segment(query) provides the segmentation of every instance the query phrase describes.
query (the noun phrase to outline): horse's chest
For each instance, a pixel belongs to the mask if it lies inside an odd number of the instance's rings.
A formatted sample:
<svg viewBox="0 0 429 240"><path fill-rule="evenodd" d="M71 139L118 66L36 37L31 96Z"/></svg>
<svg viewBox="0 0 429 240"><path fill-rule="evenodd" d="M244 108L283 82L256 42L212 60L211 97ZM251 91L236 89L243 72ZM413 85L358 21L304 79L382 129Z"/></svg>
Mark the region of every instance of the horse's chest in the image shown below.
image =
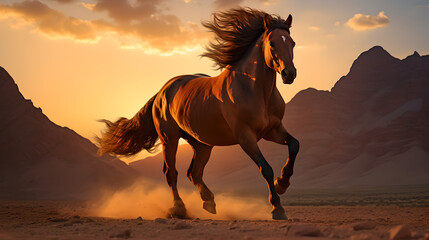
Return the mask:
<svg viewBox="0 0 429 240"><path fill-rule="evenodd" d="M278 107L266 106L263 111L261 110L259 115L255 119L257 124L254 127L255 131L260 138L262 138L266 133L271 131L273 129L277 128L282 123L282 119L284 114L284 109L280 104Z"/></svg>
<svg viewBox="0 0 429 240"><path fill-rule="evenodd" d="M239 111L238 112L239 125L247 126L253 130L258 135L267 131L280 123L281 119L276 112L277 111L272 111L268 108L262 104L259 105L255 104L253 105L249 105Z"/></svg>

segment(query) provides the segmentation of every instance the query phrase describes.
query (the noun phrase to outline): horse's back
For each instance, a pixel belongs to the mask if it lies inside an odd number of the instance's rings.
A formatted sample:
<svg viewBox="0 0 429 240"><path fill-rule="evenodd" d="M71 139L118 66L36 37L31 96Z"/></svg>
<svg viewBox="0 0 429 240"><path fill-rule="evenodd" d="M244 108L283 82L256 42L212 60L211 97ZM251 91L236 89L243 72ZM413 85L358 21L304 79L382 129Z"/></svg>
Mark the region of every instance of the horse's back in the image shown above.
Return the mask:
<svg viewBox="0 0 429 240"><path fill-rule="evenodd" d="M210 77L210 76L203 74L195 74L191 75L183 75L177 76L169 80L161 89L158 94L159 95L165 98L169 102L171 102L173 98L174 98L178 90L184 86L190 81L196 78L205 78Z"/></svg>
<svg viewBox="0 0 429 240"><path fill-rule="evenodd" d="M222 109L222 100L219 95L222 88L216 77L210 77L204 74L196 74L194 75L184 75L175 77L168 81L160 91L155 101L155 106L158 112L159 118L165 119L166 124L171 124L176 125L190 136L208 145L228 145L237 144L228 125L223 116Z"/></svg>

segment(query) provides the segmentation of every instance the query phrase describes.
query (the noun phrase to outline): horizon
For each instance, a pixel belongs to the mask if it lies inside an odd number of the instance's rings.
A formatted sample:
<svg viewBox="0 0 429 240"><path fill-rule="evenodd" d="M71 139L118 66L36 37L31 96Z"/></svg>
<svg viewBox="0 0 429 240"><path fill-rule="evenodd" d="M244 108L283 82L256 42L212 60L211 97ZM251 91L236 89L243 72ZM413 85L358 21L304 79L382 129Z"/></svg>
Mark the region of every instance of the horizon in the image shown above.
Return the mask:
<svg viewBox="0 0 429 240"><path fill-rule="evenodd" d="M212 69L213 63L208 59L199 57L208 41L212 39L201 26L200 22L209 19L214 10L232 7L225 1L202 1L190 0L173 2L169 0L159 3L117 2L118 6L108 5L103 0L75 1L44 0L40 1L17 1L8 0L0 2L0 31L5 38L0 39L0 65L6 69L15 80L23 96L32 100L35 106L42 108L45 115L58 125L68 127L90 140L104 129L104 125L96 122L97 118L115 120L120 117L131 117L171 78L177 75L200 72L214 76L221 72ZM425 40L429 38L425 23L429 20L429 3L425 1L394 2L390 1L356 3L339 1L329 1L325 3L304 3L292 1L234 1L244 6L248 6L285 17L290 13L294 17L291 35L297 43L294 53L298 76L294 84L285 86L279 80L277 86L286 102L293 98L298 92L309 87L321 90L330 90L341 77L347 74L354 60L363 52L377 45L382 47L394 57L403 59L416 51L421 55L429 55L429 49ZM147 33L128 29L132 21L139 24ZM126 161L130 162L150 155L145 153ZM126 12L116 11L117 6L125 7ZM163 9L165 2L171 3L168 9ZM61 24L53 24L51 20L57 20ZM143 24L152 19L152 25Z"/></svg>

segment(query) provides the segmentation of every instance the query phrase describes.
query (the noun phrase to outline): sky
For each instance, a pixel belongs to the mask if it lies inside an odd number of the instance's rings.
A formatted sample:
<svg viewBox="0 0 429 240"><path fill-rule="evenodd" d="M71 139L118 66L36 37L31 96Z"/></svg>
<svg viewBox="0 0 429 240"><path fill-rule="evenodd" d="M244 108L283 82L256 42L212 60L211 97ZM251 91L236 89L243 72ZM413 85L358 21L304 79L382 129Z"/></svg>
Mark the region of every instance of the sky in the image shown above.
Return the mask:
<svg viewBox="0 0 429 240"><path fill-rule="evenodd" d="M294 61L298 75L293 85L285 85L279 80L276 85L287 102L299 91L311 87L322 90L330 90L340 77L347 74L353 61L363 52L376 45L380 45L395 57L402 59L416 51L423 55L429 54L429 0L238 0L24 0L0 0L0 66L4 67L15 80L25 98L31 99L36 107L41 107L44 113L56 124L68 127L92 141L105 128L97 119L115 120L120 117L130 118L172 77L183 74L204 73L214 76L219 74L210 60L200 56L213 36L202 27L201 21L209 21L212 13L236 6L251 7L287 18L290 13L293 17L291 35L295 42ZM143 153L135 158L148 155Z"/></svg>

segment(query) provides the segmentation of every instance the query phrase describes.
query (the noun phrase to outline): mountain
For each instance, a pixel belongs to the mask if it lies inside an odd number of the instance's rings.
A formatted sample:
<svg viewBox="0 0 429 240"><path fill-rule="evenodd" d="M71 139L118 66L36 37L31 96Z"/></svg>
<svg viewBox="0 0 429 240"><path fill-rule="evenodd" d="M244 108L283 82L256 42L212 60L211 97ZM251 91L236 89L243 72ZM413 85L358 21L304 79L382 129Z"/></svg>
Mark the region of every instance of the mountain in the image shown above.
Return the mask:
<svg viewBox="0 0 429 240"><path fill-rule="evenodd" d="M137 176L136 171L115 157L105 156L101 157L97 156L97 147L89 141L70 129L56 125L45 116L40 108L35 108L30 100L24 99L14 81L6 71L0 67L0 198L23 199L85 199L94 197L107 191L114 190L128 186Z"/></svg>
<svg viewBox="0 0 429 240"><path fill-rule="evenodd" d="M354 62L349 73L337 82L330 92L308 89L297 94L287 106L285 123L301 140L304 150L300 155L300 160L304 162L294 181L309 185L345 186L354 185L390 185L429 184L429 144L425 138L429 135L429 69L429 56L420 56L417 52L401 61L393 57L381 47L377 46L361 54Z"/></svg>
<svg viewBox="0 0 429 240"><path fill-rule="evenodd" d="M429 124L429 56L420 56L417 52L402 60L393 57L380 46L376 46L361 54L354 62L349 73L341 78L330 91L322 91L311 88L299 92L286 106L284 124L290 133L300 141L301 148L296 161L294 175L291 180L291 189L310 188L331 188L359 186L383 186L421 184L429 184ZM257 193L266 194L266 185L257 168L238 146L215 147L205 171L205 181L216 192L230 191L246 193ZM261 150L274 169L277 177L287 157L287 147L264 141L260 141ZM129 164L147 177L159 181L163 180L162 169L162 154ZM192 149L186 145L181 145L177 154L180 183L188 188L192 186L186 182L186 169L192 157Z"/></svg>

